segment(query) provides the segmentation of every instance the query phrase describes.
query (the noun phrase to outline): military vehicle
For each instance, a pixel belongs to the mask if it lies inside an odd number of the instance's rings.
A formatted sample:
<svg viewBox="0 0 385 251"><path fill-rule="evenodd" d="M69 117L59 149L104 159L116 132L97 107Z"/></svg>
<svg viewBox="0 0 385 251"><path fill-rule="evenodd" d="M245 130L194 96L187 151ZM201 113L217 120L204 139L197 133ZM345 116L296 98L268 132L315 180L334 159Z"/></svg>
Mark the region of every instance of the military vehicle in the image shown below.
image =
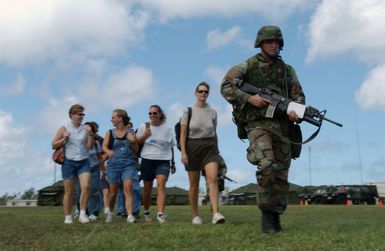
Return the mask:
<svg viewBox="0 0 385 251"><path fill-rule="evenodd" d="M302 194L297 197L301 200L306 200L310 204L346 204L348 200L353 204L365 204L372 205L376 204L376 198L378 198L377 188L373 185L340 185L338 186L323 186L318 188L311 194Z"/></svg>

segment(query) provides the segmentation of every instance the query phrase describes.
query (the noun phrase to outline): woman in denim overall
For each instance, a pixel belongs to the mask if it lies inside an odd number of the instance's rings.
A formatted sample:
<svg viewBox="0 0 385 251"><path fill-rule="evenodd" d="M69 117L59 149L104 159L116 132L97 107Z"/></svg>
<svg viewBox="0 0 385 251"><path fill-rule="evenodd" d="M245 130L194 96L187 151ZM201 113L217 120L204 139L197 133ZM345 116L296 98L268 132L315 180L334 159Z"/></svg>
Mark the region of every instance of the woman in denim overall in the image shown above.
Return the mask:
<svg viewBox="0 0 385 251"><path fill-rule="evenodd" d="M128 216L126 221L129 223L134 223L136 218L132 215L133 197L132 185L134 179L137 179L137 174L134 157L134 152L136 152L138 148L135 137L130 132L129 134L127 125L131 121L125 110L117 109L113 112L111 120L115 128L108 131L103 142L103 151L108 155L107 168L107 177L110 187L109 208L106 209L107 214L106 223L112 222L113 212L116 200L119 183L123 181L124 192L126 200L126 204L125 204ZM110 138L113 137L113 142L112 146L109 146Z"/></svg>

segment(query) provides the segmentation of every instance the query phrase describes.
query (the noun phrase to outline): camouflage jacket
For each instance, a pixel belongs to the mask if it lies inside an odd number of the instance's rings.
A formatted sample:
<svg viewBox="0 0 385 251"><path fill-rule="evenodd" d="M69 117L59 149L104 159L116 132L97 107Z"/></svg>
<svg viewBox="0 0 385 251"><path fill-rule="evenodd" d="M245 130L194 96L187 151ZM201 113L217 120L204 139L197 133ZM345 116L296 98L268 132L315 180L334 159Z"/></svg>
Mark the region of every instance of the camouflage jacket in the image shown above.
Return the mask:
<svg viewBox="0 0 385 251"><path fill-rule="evenodd" d="M287 97L296 102L305 104L305 96L299 81L296 75L294 68L286 64L279 58L271 62L267 61L260 53L232 67L224 77L221 88L221 93L226 100L233 105L234 110L233 115L244 121L247 121L247 127L259 127L267 129L283 135L287 134L288 117L280 118L266 118L265 115L267 107L261 108L255 107L248 103L248 99L250 95L240 90L237 85L238 79L251 84L259 88L265 88L268 86L272 86L279 90L281 95Z"/></svg>

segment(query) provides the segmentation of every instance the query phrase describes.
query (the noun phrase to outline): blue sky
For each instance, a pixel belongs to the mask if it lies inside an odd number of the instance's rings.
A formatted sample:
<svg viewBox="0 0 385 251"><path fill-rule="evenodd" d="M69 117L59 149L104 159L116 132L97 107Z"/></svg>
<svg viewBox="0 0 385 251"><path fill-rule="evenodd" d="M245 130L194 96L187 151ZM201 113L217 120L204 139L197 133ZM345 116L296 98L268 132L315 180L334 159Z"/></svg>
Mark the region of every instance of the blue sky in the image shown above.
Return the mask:
<svg viewBox="0 0 385 251"><path fill-rule="evenodd" d="M245 0L237 1L215 0L141 0L124 1L120 0L58 0L12 1L0 0L0 153L0 194L22 192L31 187L39 189L54 181L54 165L50 159L51 153L50 143L57 129L68 121L68 108L75 103L82 103L86 108L85 121L98 121L102 136L111 126L110 120L112 109L125 108L136 126L148 120L148 106L158 103L166 112L170 127L178 121L182 109L194 102L194 88L199 81L206 81L212 85L209 102L219 113L218 133L221 152L229 167L228 176L236 180L237 184L227 183L232 189L255 181L255 169L245 158L247 144L236 138L236 128L231 119L231 107L220 95L219 88L221 80L228 69L258 52L253 47L256 33L261 26L271 24L280 26L284 35L285 45L281 54L286 62L295 68L306 95L308 105L328 110L327 116L342 123L345 127L341 128L325 122L317 138L303 147L302 157L292 162L289 181L300 185L343 184L359 184L363 182L379 182L385 180L384 124L385 98L385 7L382 0L292 0ZM168 186L188 187L187 176L177 154L177 173L170 177ZM316 128L310 124L302 123L304 137L309 136ZM61 175L58 167L55 180L60 180Z"/></svg>

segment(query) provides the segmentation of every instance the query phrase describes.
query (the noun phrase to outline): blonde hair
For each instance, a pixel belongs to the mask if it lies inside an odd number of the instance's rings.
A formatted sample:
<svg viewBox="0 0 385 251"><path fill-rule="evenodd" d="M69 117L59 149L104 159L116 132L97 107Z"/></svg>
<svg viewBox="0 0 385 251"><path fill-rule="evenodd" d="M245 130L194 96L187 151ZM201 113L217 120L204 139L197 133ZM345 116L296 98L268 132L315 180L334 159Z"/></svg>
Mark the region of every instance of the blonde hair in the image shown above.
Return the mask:
<svg viewBox="0 0 385 251"><path fill-rule="evenodd" d="M130 123L131 118L128 116L127 112L123 109L116 109L112 112L115 113L116 113L117 116L122 118L123 122L123 125L126 126Z"/></svg>

